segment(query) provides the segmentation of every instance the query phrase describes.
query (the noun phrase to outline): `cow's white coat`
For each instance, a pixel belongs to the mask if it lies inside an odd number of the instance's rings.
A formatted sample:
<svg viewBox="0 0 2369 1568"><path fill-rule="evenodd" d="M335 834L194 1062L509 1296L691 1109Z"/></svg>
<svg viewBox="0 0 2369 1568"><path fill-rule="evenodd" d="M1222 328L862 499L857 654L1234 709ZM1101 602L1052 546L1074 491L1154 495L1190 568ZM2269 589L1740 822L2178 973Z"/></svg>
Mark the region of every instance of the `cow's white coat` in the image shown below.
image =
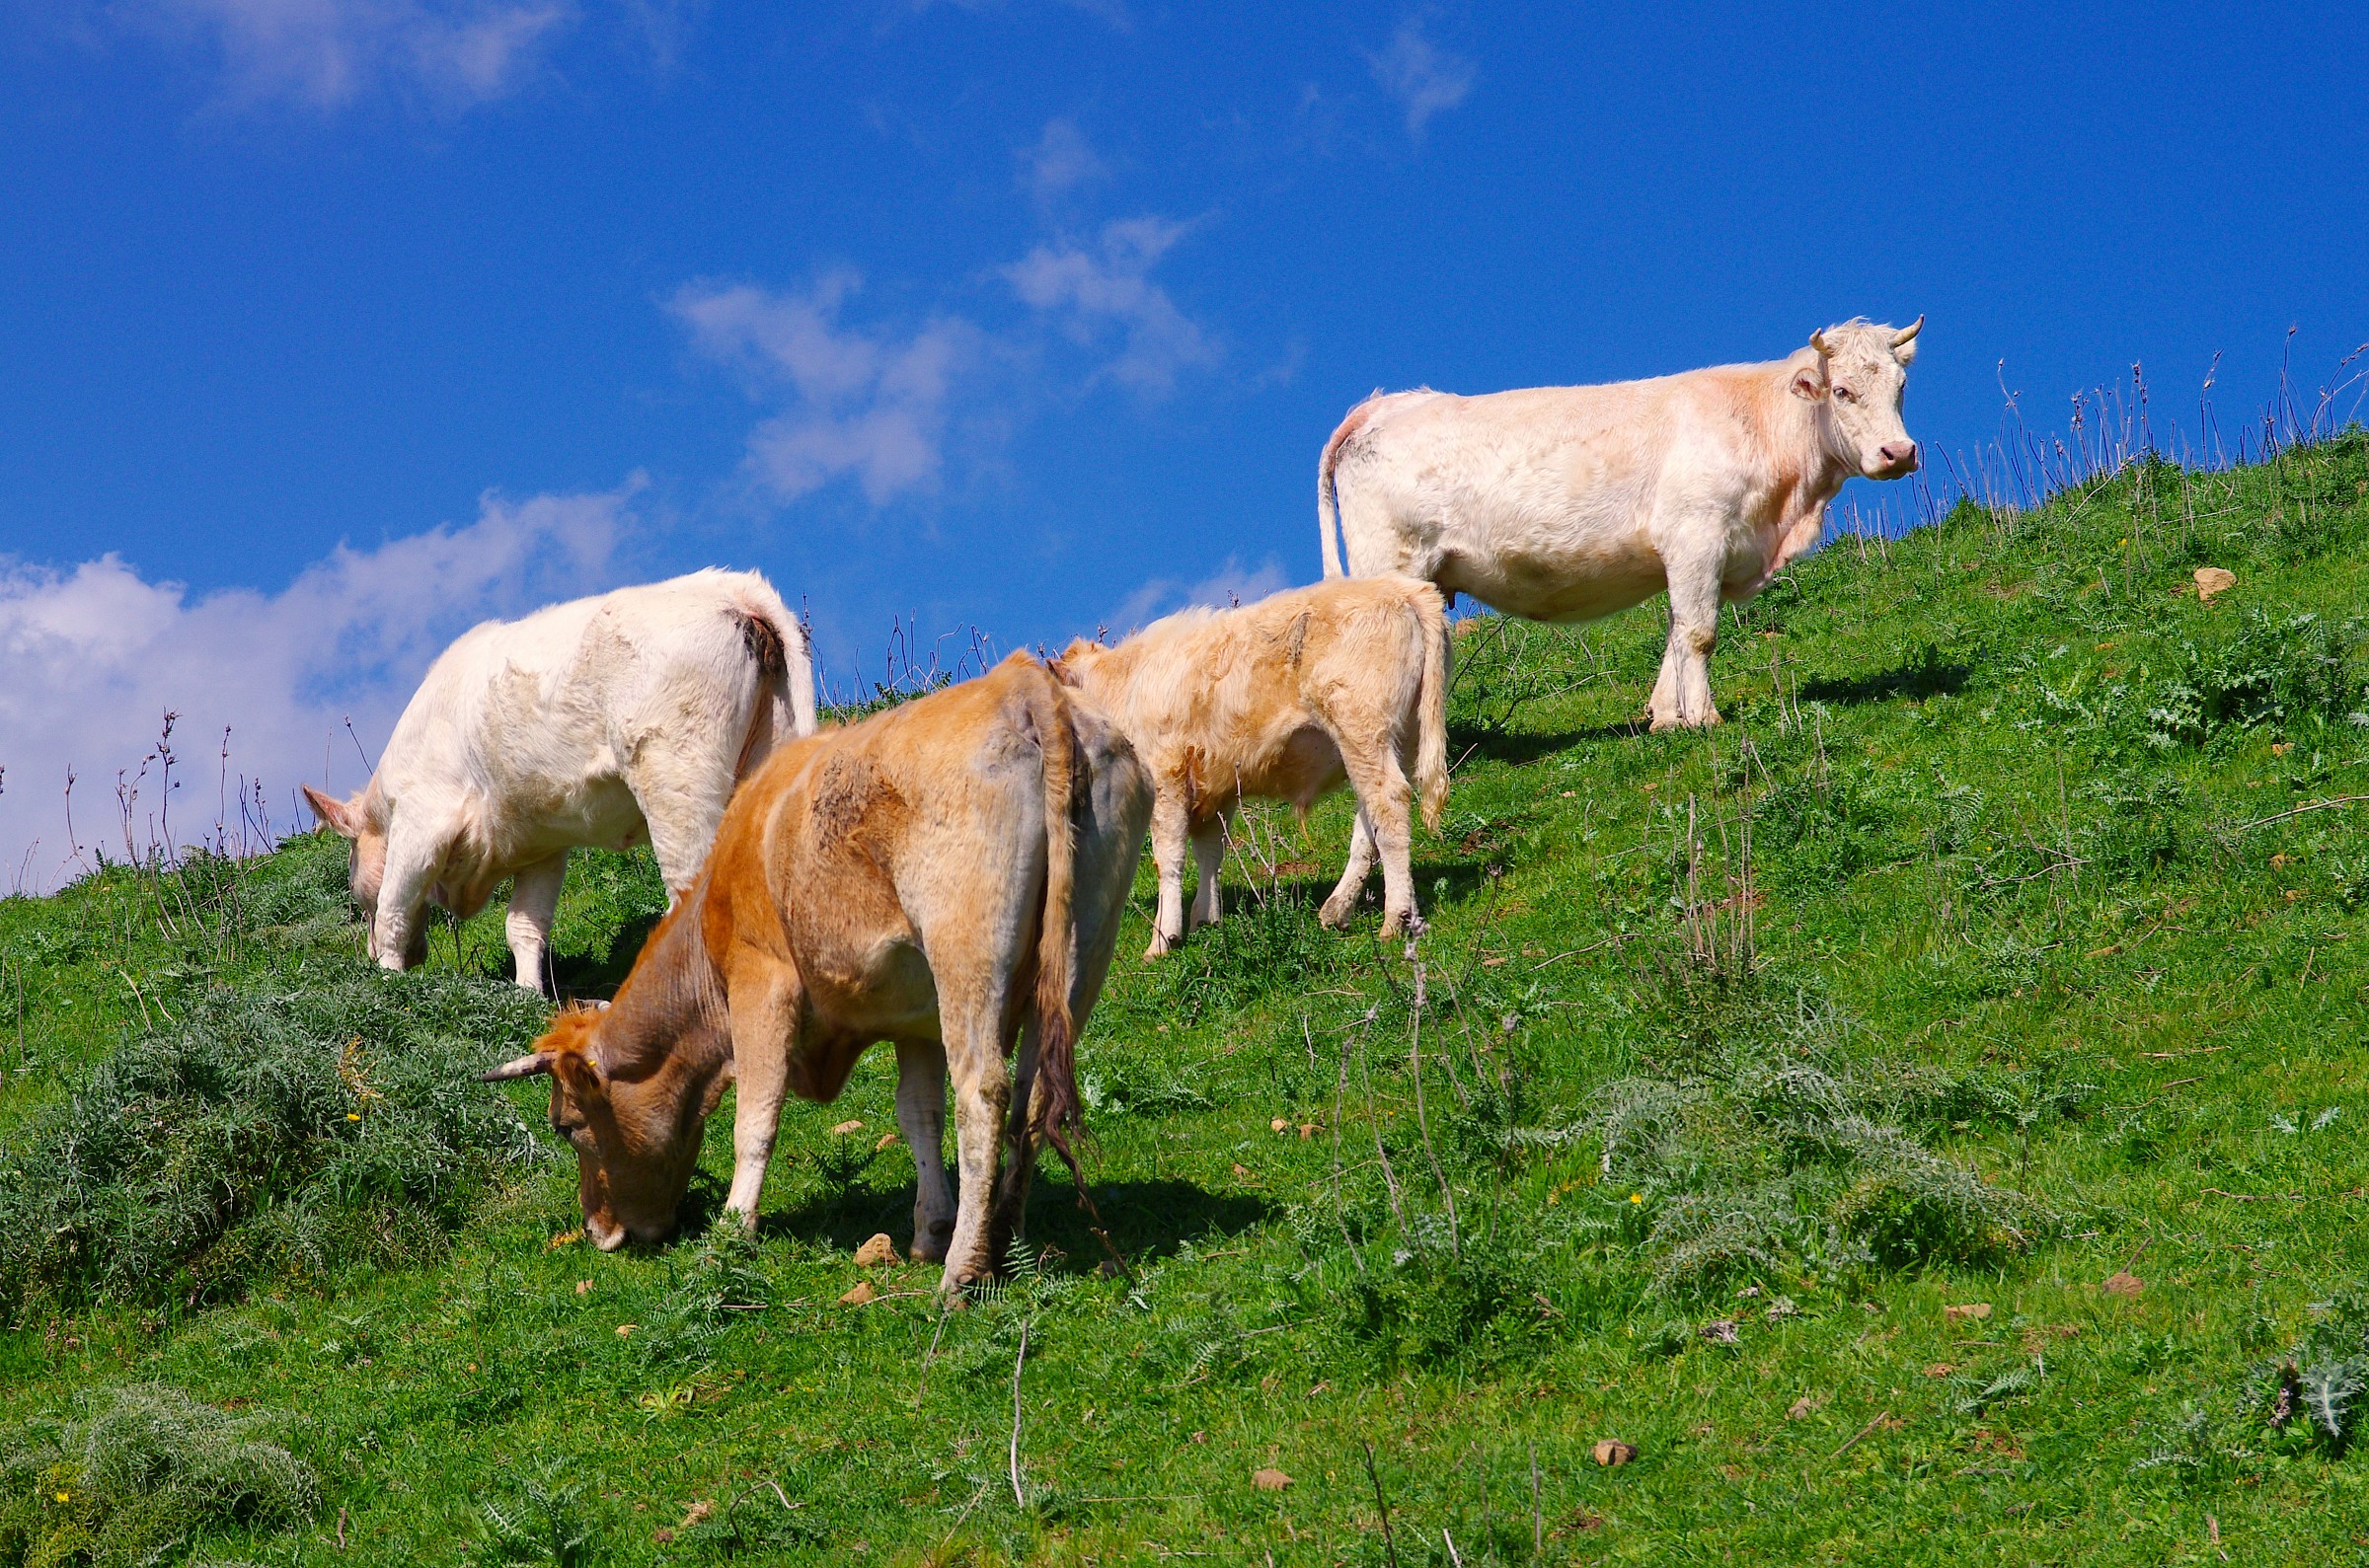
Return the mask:
<svg viewBox="0 0 2369 1568"><path fill-rule="evenodd" d="M421 957L428 899L465 918L480 909L503 876L515 878L505 926L519 985L540 988L548 933L571 848L650 842L671 897L694 880L737 780L784 740L815 729L812 665L804 631L760 574L710 570L549 607L513 623L490 622L469 631L437 658L400 718L368 787L344 803L306 789L322 820L354 842L352 891L372 914L370 950L384 967L402 968Z"/></svg>
<svg viewBox="0 0 2369 1568"><path fill-rule="evenodd" d="M1783 362L1719 367L1614 385L1529 389L1469 398L1425 390L1373 397L1351 411L1327 444L1320 464L1319 514L1327 576L1354 575L1405 574L1468 594L1501 611L1550 623L1587 621L1628 608L1666 588L1672 608L1668 646L1649 705L1654 728L1719 722L1707 676L1720 603L1747 600L1820 538L1827 503L1850 476L1896 479L1917 468L1917 449L1902 425L1901 398L1920 321L1904 331L1858 321L1824 330Z"/></svg>

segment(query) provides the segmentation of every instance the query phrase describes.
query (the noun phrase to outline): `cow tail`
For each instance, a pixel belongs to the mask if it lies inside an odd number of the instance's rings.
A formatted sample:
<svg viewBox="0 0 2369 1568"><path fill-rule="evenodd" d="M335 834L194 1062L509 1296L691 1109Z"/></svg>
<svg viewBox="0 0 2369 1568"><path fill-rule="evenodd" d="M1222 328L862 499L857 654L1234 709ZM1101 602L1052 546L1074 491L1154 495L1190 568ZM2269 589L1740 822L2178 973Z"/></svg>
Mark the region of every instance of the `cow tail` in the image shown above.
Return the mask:
<svg viewBox="0 0 2369 1568"><path fill-rule="evenodd" d="M1344 575L1343 564L1344 543L1340 537L1336 472L1341 447L1365 424L1374 400L1370 397L1347 414L1326 443L1320 459L1318 501L1321 546L1325 578L1337 578Z"/></svg>
<svg viewBox="0 0 2369 1568"><path fill-rule="evenodd" d="M777 606L737 604L731 608L754 675L747 729L734 768L735 781L743 777L785 738L812 734L815 728L814 692L810 644L803 626L789 616Z"/></svg>
<svg viewBox="0 0 2369 1568"><path fill-rule="evenodd" d="M1424 824L1437 833L1449 794L1445 709L1452 664L1452 644L1442 597L1426 583L1413 597L1422 646L1422 670L1418 698L1417 730L1418 737L1415 776Z"/></svg>
<svg viewBox="0 0 2369 1568"><path fill-rule="evenodd" d="M1075 1061L1075 1021L1070 1008L1077 938L1075 912L1075 800L1083 783L1084 759L1061 684L1047 674L1031 706L1041 750L1046 857L1046 879L1037 958L1035 1007L1039 1047L1031 1117L1033 1130L1062 1157L1084 1198L1085 1184L1071 1138L1082 1126Z"/></svg>

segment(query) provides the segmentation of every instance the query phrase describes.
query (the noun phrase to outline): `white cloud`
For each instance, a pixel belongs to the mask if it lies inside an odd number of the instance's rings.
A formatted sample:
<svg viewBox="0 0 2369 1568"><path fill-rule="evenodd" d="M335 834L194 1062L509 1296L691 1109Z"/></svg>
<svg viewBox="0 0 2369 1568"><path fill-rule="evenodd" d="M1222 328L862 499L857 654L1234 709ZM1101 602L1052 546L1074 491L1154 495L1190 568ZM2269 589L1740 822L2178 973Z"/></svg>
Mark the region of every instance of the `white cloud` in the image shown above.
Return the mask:
<svg viewBox="0 0 2369 1568"><path fill-rule="evenodd" d="M1194 606L1229 608L1250 604L1290 586L1289 578L1276 560L1270 557L1255 569L1244 569L1237 557L1229 556L1219 571L1182 588L1174 579L1162 577L1147 580L1109 613L1104 629L1117 635L1126 635L1164 615Z"/></svg>
<svg viewBox="0 0 2369 1568"><path fill-rule="evenodd" d="M49 887L76 869L62 796L69 767L75 773L74 827L82 849L124 854L115 792L118 768L136 774L168 709L181 714L174 741L182 760L170 824L184 846L212 831L223 728L229 726L230 772L265 782L275 826L290 825L289 792L302 782L329 782L342 791L359 786L364 771L343 729L347 716L374 756L431 658L469 625L602 587L638 480L612 493L540 496L514 504L487 494L474 522L396 539L368 551L341 547L276 594L237 588L195 596L179 583L149 580L114 553L64 569L0 560L0 889ZM153 769L135 809L134 844L145 849L159 801Z"/></svg>
<svg viewBox="0 0 2369 1568"><path fill-rule="evenodd" d="M1077 125L1067 117L1057 117L1046 122L1038 141L1017 154L1022 165L1021 183L1041 204L1049 202L1079 187L1108 177L1108 168Z"/></svg>
<svg viewBox="0 0 2369 1568"><path fill-rule="evenodd" d="M422 93L444 107L469 107L507 95L533 74L545 49L578 20L574 0L127 0L113 13L127 28L197 39L220 59L225 103L243 108L286 99L327 112L381 88Z"/></svg>
<svg viewBox="0 0 2369 1568"><path fill-rule="evenodd" d="M1101 373L1146 395L1169 393L1183 370L1214 366L1222 356L1219 345L1177 307L1165 289L1148 277L1151 269L1187 230L1187 225L1150 216L1108 223L1092 247L1068 241L1035 247L1026 258L1003 268L1003 275L1026 305L1059 318L1074 342L1094 347L1114 332L1122 341Z"/></svg>
<svg viewBox="0 0 2369 1568"><path fill-rule="evenodd" d="M908 336L841 326L841 307L862 283L851 271L827 274L804 294L779 293L748 285L689 284L677 291L668 308L690 328L696 345L713 359L742 370L759 398L786 398L790 407L763 421L748 439L748 465L756 479L781 500L795 499L843 477L853 477L876 507L907 491L935 489L943 468L949 400L955 381L982 358L986 339L975 326L957 317L936 316Z"/></svg>
<svg viewBox="0 0 2369 1568"><path fill-rule="evenodd" d="M1367 58L1375 80L1403 106L1410 134L1420 137L1432 115L1461 104L1471 91L1477 73L1474 60L1441 48L1425 37L1420 18L1412 16L1403 21L1388 46L1379 52L1368 51Z"/></svg>

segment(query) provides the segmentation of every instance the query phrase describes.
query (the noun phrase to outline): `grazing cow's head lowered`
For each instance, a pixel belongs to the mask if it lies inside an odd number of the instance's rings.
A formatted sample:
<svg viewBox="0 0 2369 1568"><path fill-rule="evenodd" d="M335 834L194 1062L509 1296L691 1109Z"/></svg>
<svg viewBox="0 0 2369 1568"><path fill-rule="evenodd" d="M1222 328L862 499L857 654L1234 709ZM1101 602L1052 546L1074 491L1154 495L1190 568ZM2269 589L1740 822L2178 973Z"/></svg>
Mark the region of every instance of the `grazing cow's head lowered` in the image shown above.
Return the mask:
<svg viewBox="0 0 2369 1568"><path fill-rule="evenodd" d="M375 793L375 784L346 801L340 801L307 784L302 790L320 822L349 842L349 888L352 896L373 927L370 950L376 953L376 913L387 860L388 830ZM406 963L417 963L425 954L407 955ZM417 934L418 944L424 946L424 926Z"/></svg>
<svg viewBox="0 0 2369 1568"><path fill-rule="evenodd" d="M605 1252L632 1241L654 1242L667 1238L676 1229L677 1211L697 1160L705 1125L730 1077L727 1071L703 1083L668 1059L647 1076L631 1079L613 1076L601 1062L602 1007L580 1005L562 1011L531 1053L481 1076L487 1083L546 1075L552 1079L549 1117L554 1131L573 1145L579 1166L579 1198L586 1235Z"/></svg>
<svg viewBox="0 0 2369 1568"><path fill-rule="evenodd" d="M1858 320L1812 333L1808 347L1793 355L1792 391L1798 397L1825 405L1828 439L1834 454L1869 479L1889 480L1905 477L1919 466L1919 446L1906 432L1901 411L1907 368L1915 356L1915 340L1923 323L1923 316L1903 330Z"/></svg>

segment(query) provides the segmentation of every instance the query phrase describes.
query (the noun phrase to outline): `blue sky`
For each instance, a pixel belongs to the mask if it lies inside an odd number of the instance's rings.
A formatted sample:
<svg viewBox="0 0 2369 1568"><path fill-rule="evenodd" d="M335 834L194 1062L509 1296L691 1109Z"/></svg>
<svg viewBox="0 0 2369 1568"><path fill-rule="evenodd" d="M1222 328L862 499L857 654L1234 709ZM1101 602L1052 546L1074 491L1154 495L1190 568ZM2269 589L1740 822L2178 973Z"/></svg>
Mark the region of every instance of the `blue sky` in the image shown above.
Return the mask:
<svg viewBox="0 0 2369 1568"><path fill-rule="evenodd" d="M0 0L0 880L72 849L51 822L65 765L112 786L172 705L211 760L219 729L282 801L298 771L349 787L359 765L323 741L346 713L374 747L428 656L476 617L711 562L759 567L814 615L834 674L877 670L897 615L933 635L976 624L1007 647L1128 623L1189 599L1315 578L1314 459L1338 415L1375 386L1466 390L1615 379L1786 353L1831 320L1929 318L1906 411L1927 447L1968 448L1998 432L2001 370L2034 423L2059 426L2072 394L2146 368L2158 418L2187 417L2216 351L2225 431L2271 396L2285 344L2308 391L2369 333L2369 13L1865 8L1223 7L857 2L833 8L633 0Z"/></svg>

